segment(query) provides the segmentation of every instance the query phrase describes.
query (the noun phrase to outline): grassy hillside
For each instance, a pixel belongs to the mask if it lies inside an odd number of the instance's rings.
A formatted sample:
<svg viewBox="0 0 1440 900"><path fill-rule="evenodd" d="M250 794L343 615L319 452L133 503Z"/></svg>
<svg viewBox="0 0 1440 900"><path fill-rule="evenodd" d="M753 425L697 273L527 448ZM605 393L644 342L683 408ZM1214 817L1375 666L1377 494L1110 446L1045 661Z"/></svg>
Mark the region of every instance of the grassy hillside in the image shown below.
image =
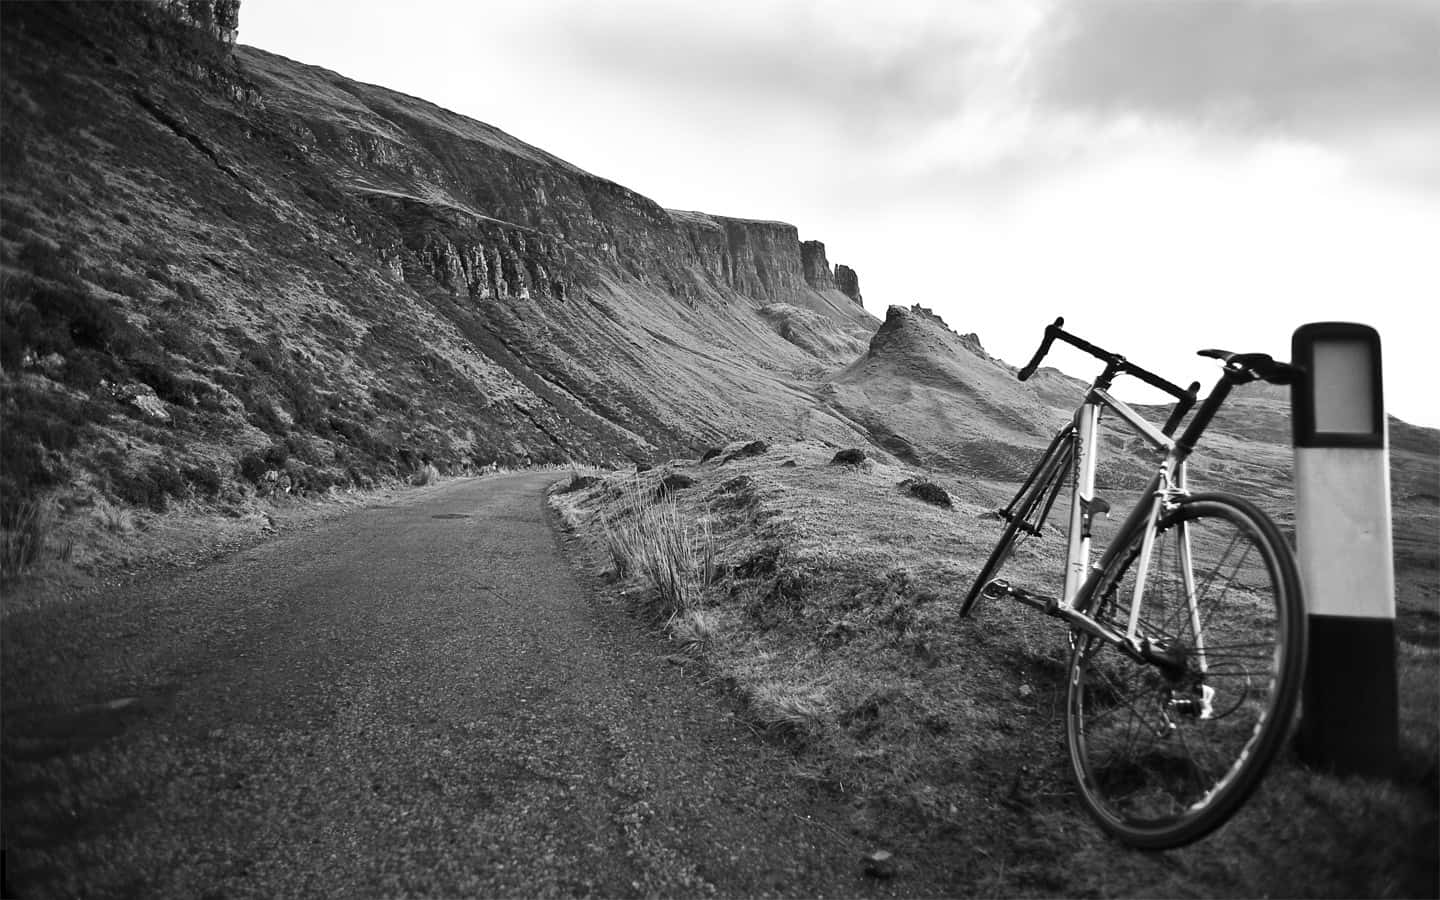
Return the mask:
<svg viewBox="0 0 1440 900"><path fill-rule="evenodd" d="M105 507L161 512L180 502L233 511L257 497L369 485L434 469L442 473L569 459L619 462L693 449L742 429L783 433L810 402L798 383L859 353L875 323L859 304L829 284L806 282L794 226L675 212L492 128L422 101L249 48L232 48L167 16L158 5L61 3L8 4L0 23L0 120L0 409L4 415L0 527L17 536L38 509L64 519ZM849 426L821 415L808 427L841 438Z"/></svg>
<svg viewBox="0 0 1440 900"><path fill-rule="evenodd" d="M584 562L613 579L612 602L664 630L682 667L738 695L756 729L794 749L796 774L850 804L852 831L895 854L901 877L918 892L996 896L1433 896L1436 891L1437 760L1440 756L1440 652L1431 640L1401 642L1402 769L1393 779L1335 778L1305 770L1287 751L1254 797L1225 828L1196 846L1159 854L1128 850L1104 838L1076 798L1064 744L1065 635L1058 623L1018 604L990 603L962 621L957 606L1000 530L990 512L1007 498L1013 484L868 460L855 465L834 464L834 449L807 441L745 456L737 443L704 464L681 459L646 473L576 474L551 496L566 525L589 540ZM1056 535L1030 544L1013 569L1017 581L1044 589L1055 580L1064 540ZM917 481L942 487L950 506L923 501L910 489ZM636 521L651 541L617 542Z"/></svg>

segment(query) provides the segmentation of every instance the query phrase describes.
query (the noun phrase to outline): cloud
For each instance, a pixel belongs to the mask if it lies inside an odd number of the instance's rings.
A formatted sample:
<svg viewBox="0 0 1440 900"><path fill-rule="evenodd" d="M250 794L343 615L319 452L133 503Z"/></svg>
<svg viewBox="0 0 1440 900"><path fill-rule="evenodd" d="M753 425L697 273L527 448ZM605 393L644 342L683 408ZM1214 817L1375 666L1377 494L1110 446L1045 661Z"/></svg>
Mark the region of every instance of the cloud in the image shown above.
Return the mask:
<svg viewBox="0 0 1440 900"><path fill-rule="evenodd" d="M1033 72L1037 101L1050 107L1109 115L1131 113L1183 120L1221 128L1275 130L1308 137L1342 140L1353 133L1413 127L1440 121L1440 6L1426 0L1192 0L1185 2L1148 2L1144 0L1088 0L1058 6L1034 47Z"/></svg>
<svg viewBox="0 0 1440 900"><path fill-rule="evenodd" d="M896 12L863 5L810 3L638 4L631 0L619 13L613 4L583 4L546 18L546 38L566 61L632 95L736 124L816 130L827 138L869 146L902 143L962 109L986 75L987 61L1030 7L1022 5L1000 12L950 3L914 4Z"/></svg>

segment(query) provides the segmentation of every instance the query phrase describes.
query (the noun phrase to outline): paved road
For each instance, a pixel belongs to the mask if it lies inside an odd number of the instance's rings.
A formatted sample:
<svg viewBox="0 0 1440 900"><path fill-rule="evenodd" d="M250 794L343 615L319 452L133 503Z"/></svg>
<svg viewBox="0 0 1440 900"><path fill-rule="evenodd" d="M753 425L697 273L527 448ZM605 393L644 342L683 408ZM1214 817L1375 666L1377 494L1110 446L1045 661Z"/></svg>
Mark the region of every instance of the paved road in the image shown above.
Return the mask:
<svg viewBox="0 0 1440 900"><path fill-rule="evenodd" d="M791 775L784 752L765 744L730 714L722 697L664 659L667 648L610 607L598 604L562 552L543 502L543 473L456 481L415 491L393 506L362 510L307 532L284 536L194 571L89 594L47 611L11 615L4 629L4 834L8 888L20 896L85 895L184 896L575 896L846 895L906 892L903 884L861 874L862 844L844 831L842 812Z"/></svg>

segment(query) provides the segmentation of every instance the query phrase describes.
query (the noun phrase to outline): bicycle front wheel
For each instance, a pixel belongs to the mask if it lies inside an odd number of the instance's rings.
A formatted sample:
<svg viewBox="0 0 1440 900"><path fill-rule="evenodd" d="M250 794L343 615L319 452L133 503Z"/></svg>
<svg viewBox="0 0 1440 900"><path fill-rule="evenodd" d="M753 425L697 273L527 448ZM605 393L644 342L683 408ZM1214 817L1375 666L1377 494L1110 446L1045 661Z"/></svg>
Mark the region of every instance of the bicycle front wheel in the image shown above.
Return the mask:
<svg viewBox="0 0 1440 900"><path fill-rule="evenodd" d="M1159 520L1145 582L1138 633L1144 649L1134 653L1084 633L1077 638L1069 669L1067 724L1069 750L1083 801L1104 827L1126 843L1151 850L1175 847L1198 840L1225 822L1254 790L1287 734L1301 688L1306 638L1300 582L1290 547L1273 523L1249 501L1212 493L1186 499ZM1088 613L1124 634L1128 627L1145 527L1142 523L1124 542L1085 603Z"/></svg>
<svg viewBox="0 0 1440 900"><path fill-rule="evenodd" d="M959 610L960 617L968 617L981 596L992 598L999 595L991 592L991 584L997 580L1002 568L1012 555L1018 542L1029 535L1039 535L1065 480L1073 465L1075 442L1074 426L1068 426L1058 434L1019 492L1002 514L1008 521L1000 539L974 581Z"/></svg>

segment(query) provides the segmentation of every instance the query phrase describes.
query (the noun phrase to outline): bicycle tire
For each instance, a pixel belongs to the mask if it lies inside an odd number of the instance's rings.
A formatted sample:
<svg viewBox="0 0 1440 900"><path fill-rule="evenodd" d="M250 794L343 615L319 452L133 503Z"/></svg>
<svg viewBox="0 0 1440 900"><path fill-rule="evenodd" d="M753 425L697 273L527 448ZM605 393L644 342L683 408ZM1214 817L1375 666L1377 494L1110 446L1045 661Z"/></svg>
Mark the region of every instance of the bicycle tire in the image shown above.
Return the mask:
<svg viewBox="0 0 1440 900"><path fill-rule="evenodd" d="M968 617L985 588L995 577L1008 559L1015 546L1019 529L1019 520L1008 522L1000 540L996 545L971 587L959 610L959 616L963 618Z"/></svg>
<svg viewBox="0 0 1440 900"><path fill-rule="evenodd" d="M1224 824L1253 793L1288 734L1301 691L1306 643L1306 623L1299 576L1289 544L1270 520L1251 502L1223 494L1200 494L1185 499L1159 520L1141 617L1142 634L1164 641L1163 664L1141 661L1097 637L1077 632L1068 672L1067 742L1077 783L1086 808L1108 832L1131 846L1166 850L1196 841ZM1083 602L1092 616L1125 633L1133 580L1146 525L1142 522L1119 539L1126 542ZM1177 590L1181 535L1188 535L1203 642L1196 642L1182 584Z"/></svg>
<svg viewBox="0 0 1440 900"><path fill-rule="evenodd" d="M978 574L960 607L959 614L960 618L968 617L987 585L997 576L1021 537L1021 528L1029 528L1028 534L1038 534L1044 519L1048 514L1060 486L1072 468L1074 451L1074 432L1073 427L1062 430L1008 509L1010 513L1006 528Z"/></svg>

